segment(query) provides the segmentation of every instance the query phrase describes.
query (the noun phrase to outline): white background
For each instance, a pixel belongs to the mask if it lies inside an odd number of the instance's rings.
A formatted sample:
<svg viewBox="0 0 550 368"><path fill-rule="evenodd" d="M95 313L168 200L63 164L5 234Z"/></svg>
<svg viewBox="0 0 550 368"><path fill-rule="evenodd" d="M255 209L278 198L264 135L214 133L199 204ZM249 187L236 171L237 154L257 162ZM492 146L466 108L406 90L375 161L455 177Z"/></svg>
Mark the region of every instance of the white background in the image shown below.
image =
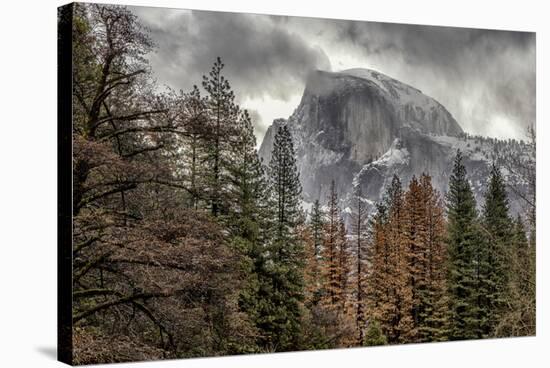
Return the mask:
<svg viewBox="0 0 550 368"><path fill-rule="evenodd" d="M55 360L56 332L56 79L56 7L64 3L55 0L27 1L3 1L0 10L0 193L0 367L52 367L63 365ZM545 246L548 241L548 166L550 139L546 128L550 107L549 80L550 20L544 1L462 0L449 1L341 0L331 2L287 0L256 1L250 0L159 0L125 1L109 0L114 3L306 16L423 24L537 31L537 78L538 196L537 293L537 338L526 338L326 351L147 363L141 363L135 367L339 367L396 367L529 367L548 366L550 359L550 320L548 306L549 285L548 256Z"/></svg>

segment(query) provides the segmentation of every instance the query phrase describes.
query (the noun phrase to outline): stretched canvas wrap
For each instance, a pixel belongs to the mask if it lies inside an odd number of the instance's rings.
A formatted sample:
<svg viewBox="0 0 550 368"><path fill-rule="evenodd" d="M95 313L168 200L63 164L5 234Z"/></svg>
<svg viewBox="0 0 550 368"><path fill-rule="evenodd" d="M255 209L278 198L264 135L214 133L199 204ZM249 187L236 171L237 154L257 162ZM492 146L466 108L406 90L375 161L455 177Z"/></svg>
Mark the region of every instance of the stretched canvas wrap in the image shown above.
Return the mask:
<svg viewBox="0 0 550 368"><path fill-rule="evenodd" d="M59 7L59 360L73 365L449 341L535 335L535 33L310 18L79 3Z"/></svg>

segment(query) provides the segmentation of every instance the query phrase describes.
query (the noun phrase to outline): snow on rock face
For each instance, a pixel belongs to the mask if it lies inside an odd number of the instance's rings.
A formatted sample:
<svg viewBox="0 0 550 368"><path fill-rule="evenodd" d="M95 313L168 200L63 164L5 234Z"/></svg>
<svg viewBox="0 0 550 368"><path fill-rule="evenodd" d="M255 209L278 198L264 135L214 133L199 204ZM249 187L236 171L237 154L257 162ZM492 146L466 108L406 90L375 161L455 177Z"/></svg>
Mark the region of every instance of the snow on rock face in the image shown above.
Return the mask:
<svg viewBox="0 0 550 368"><path fill-rule="evenodd" d="M395 108L402 125L412 127L424 133L429 133L443 135L456 136L463 132L461 128L456 121L446 109L434 99L425 95L419 90L383 74L369 69L350 69L340 72L341 75L356 77L374 83L384 93Z"/></svg>
<svg viewBox="0 0 550 368"><path fill-rule="evenodd" d="M274 134L280 126L287 125L293 135L304 200L310 204L317 199L325 202L331 181L335 181L343 209L348 206L356 186L361 185L365 202L373 204L381 199L385 189L395 173L406 186L411 178L425 172L431 175L434 186L442 193L446 190L453 160L457 149L464 151L466 168L470 174L476 197L480 203L491 163L492 145L486 142L481 144L465 136L460 126L443 106L417 89L375 71L366 69L351 69L336 73L320 71L313 72L308 79L300 104L288 119L276 119L268 129L258 152L266 165L270 160ZM515 209L517 204L511 203Z"/></svg>
<svg viewBox="0 0 550 368"><path fill-rule="evenodd" d="M396 138L388 151L378 159L371 164L373 165L380 166L380 165L388 167L394 167L398 165L408 165L410 160L409 154L407 148L403 146L402 139Z"/></svg>
<svg viewBox="0 0 550 368"><path fill-rule="evenodd" d="M432 99L422 94L421 91L378 72L367 69L350 69L339 72L344 75L348 75L372 81L385 92L391 96L395 104L407 105L408 104L426 109L437 107L437 103Z"/></svg>
<svg viewBox="0 0 550 368"><path fill-rule="evenodd" d="M498 155L496 145L501 145L499 149L508 151L512 149L515 155L522 155L528 147L519 144L515 148L513 144L502 141L485 140L478 138L471 138L464 135L460 137L426 135L417 131L405 128L401 133L400 146L394 145L383 155L379 159L365 165L354 175L353 182L354 188L360 185L364 197L374 202L382 200L384 192L391 182L393 175L398 175L404 187L408 185L413 176L419 177L422 173L430 174L433 185L443 198L448 188L448 184L457 150L463 152L464 162L479 209L481 209L484 194L487 187L491 166L494 161L498 161ZM519 213L523 210L520 198L514 192L509 192L510 211L514 214ZM510 174L507 169L502 169L505 180L517 188L527 189L525 183L521 183L518 178ZM346 203L352 200L353 191L346 194Z"/></svg>

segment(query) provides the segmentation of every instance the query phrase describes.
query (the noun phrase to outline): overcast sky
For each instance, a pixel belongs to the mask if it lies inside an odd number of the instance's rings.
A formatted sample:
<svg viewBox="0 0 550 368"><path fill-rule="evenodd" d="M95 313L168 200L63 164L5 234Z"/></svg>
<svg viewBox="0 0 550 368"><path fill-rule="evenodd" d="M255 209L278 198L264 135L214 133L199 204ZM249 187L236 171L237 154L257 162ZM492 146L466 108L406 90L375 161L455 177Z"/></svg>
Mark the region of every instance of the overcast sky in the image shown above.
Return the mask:
<svg viewBox="0 0 550 368"><path fill-rule="evenodd" d="M352 68L367 68L376 70L418 88L444 105L467 132L501 138L524 138L527 125L535 122L535 33L529 33L336 20L180 10L159 8L133 7L132 10L149 29L158 49L149 58L159 84L189 91L194 84L200 85L202 75L207 74L216 57L221 56L226 66L225 73L235 91L239 104L251 111L259 141L274 118L288 117L298 105L304 88L304 81L309 71L316 69L336 71Z"/></svg>

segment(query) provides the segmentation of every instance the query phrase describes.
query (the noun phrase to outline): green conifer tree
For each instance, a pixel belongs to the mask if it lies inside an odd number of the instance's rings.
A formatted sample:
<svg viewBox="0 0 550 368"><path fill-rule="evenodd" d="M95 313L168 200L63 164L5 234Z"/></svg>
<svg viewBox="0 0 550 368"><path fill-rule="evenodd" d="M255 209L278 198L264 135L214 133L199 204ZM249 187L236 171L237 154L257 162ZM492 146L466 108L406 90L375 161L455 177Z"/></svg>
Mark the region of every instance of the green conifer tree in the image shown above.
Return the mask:
<svg viewBox="0 0 550 368"><path fill-rule="evenodd" d="M511 239L510 271L509 286L507 290L505 307L495 328L495 336L499 337L520 336L533 336L536 332L536 293L535 250L528 240L523 222L519 214L513 224Z"/></svg>
<svg viewBox="0 0 550 368"><path fill-rule="evenodd" d="M253 320L259 320L259 306L262 297L260 293L261 282L265 281L263 274L263 254L265 245L269 243L271 235L270 230L271 219L274 215L269 205L269 193L263 165L256 151L256 140L254 135L252 122L247 111L243 110L239 114L237 125L238 131L232 144L227 167L231 185L228 188L228 215L221 217L227 225L230 233L232 246L242 254L244 274L248 276L246 286L241 292L239 303L241 309Z"/></svg>
<svg viewBox="0 0 550 368"><path fill-rule="evenodd" d="M227 214L229 206L227 195L227 189L230 184L227 167L230 161L229 155L231 151L231 146L235 141L239 131L237 125L239 109L235 102L235 97L228 80L222 74L224 65L218 56L208 76L203 76L203 87L207 93L206 103L207 127L205 138L205 146L207 153L206 185L205 189L210 203L210 209L213 216L217 217L221 214Z"/></svg>
<svg viewBox="0 0 550 368"><path fill-rule="evenodd" d="M322 285L323 282L321 272L323 242L324 214L321 208L319 200L316 200L313 205L310 218L309 227L311 235L312 248L313 254L311 255L312 263L309 271L310 273L310 282L311 280L310 290L312 294L312 298L311 302L316 305L320 302Z"/></svg>
<svg viewBox="0 0 550 368"><path fill-rule="evenodd" d="M448 270L447 287L449 298L449 327L448 336L450 340L457 340L478 338L482 337L480 327L485 323L486 319L481 309L484 285L482 277L483 261L482 251L483 247L477 228L477 214L475 198L467 178L467 173L463 161L462 153L458 149L449 183L449 188L446 199L448 222L447 232L448 236Z"/></svg>
<svg viewBox="0 0 550 368"><path fill-rule="evenodd" d="M262 344L265 349L277 351L285 351L298 349L300 342L302 304L304 292L303 270L304 264L304 250L298 231L298 227L302 221L300 202L301 189L291 134L287 127L279 127L274 139L272 154L268 172L268 182L270 190L269 204L274 210L274 220L272 224L271 237L263 252L262 269L260 276L260 283L257 325L263 335Z"/></svg>
<svg viewBox="0 0 550 368"><path fill-rule="evenodd" d="M509 208L505 184L499 169L494 163L491 169L490 177L482 213L482 232L487 249L483 252L486 257L486 272L485 279L487 283L487 293L485 297L486 304L482 307L486 310L487 321L482 332L484 336L493 336L495 328L498 324L506 304L510 275L512 236L513 225L509 215Z"/></svg>
<svg viewBox="0 0 550 368"><path fill-rule="evenodd" d="M363 346L374 346L387 345L387 338L383 333L379 323L375 320L372 320L368 325L364 338Z"/></svg>

